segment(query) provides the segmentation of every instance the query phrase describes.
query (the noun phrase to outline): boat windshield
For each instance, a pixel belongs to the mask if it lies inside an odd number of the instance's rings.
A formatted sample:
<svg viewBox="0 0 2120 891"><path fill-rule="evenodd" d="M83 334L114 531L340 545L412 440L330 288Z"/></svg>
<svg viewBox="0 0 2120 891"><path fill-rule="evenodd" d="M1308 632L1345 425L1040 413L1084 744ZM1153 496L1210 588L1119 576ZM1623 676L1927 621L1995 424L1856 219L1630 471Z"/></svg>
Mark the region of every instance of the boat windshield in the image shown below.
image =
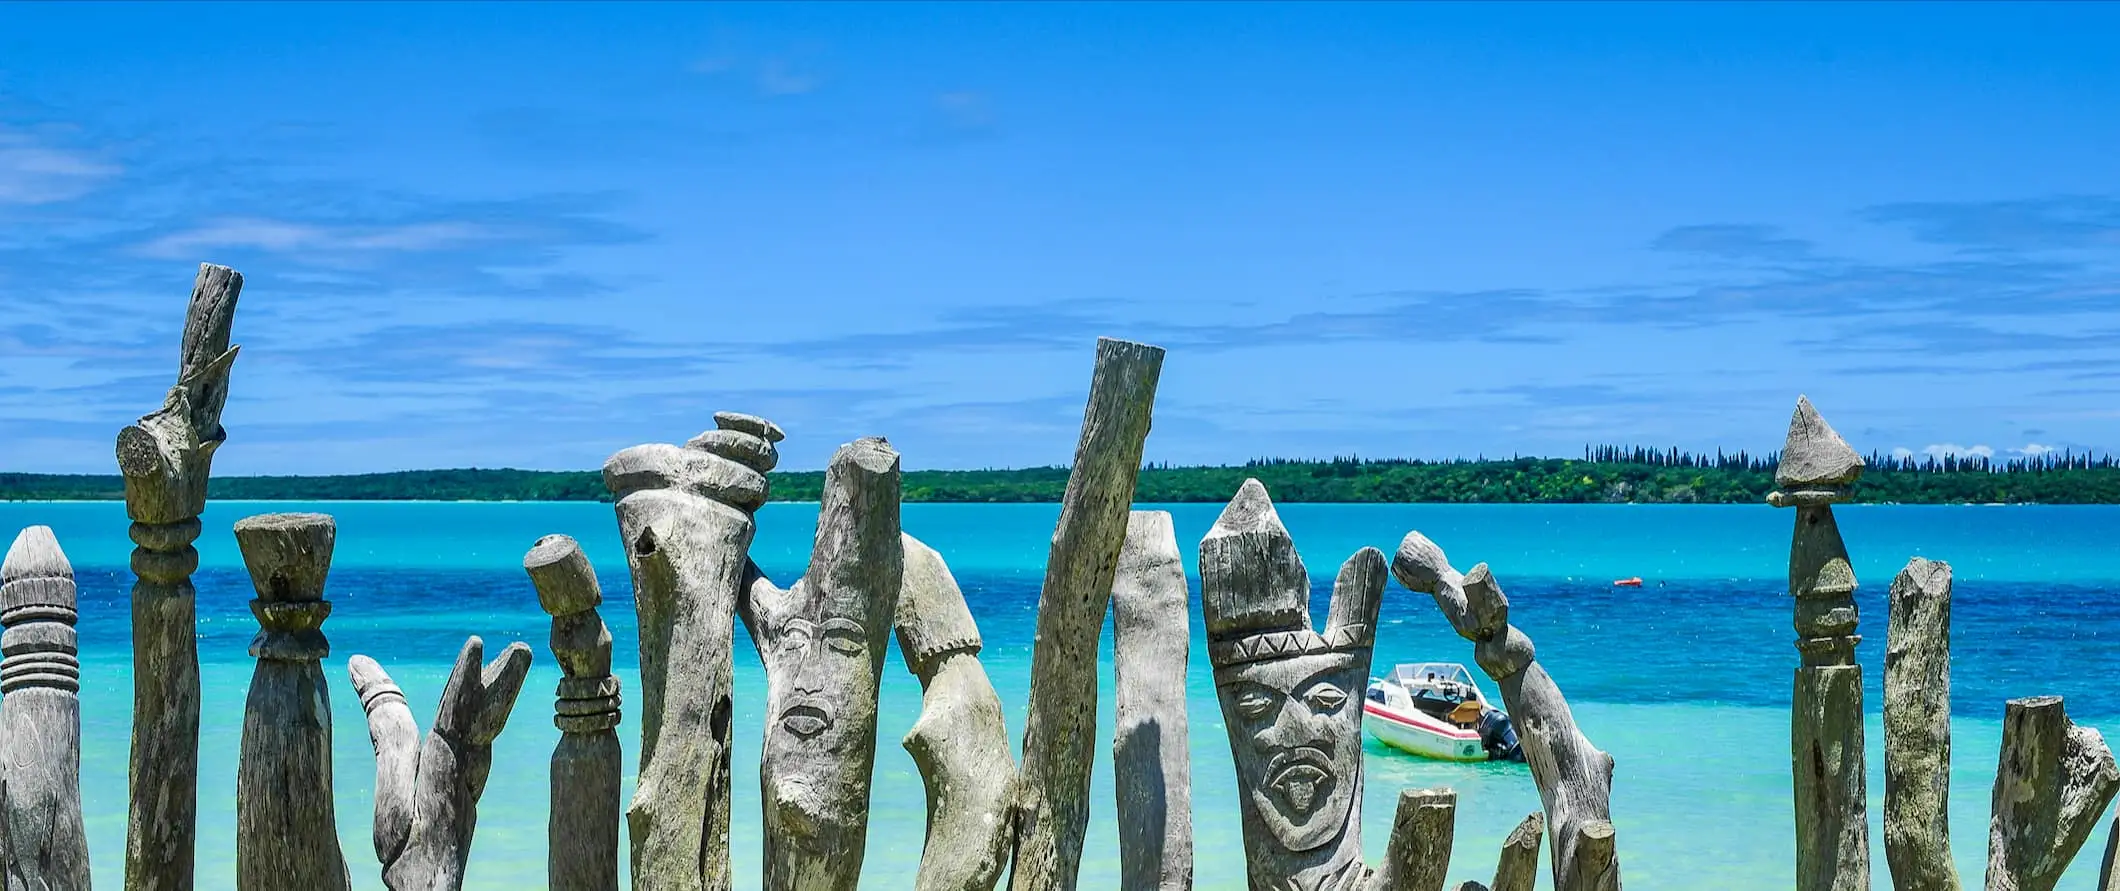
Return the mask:
<svg viewBox="0 0 2120 891"><path fill-rule="evenodd" d="M1395 667L1389 679L1402 686L1414 686L1433 685L1441 680L1468 686L1476 686L1469 673L1462 664L1454 663L1429 662L1402 664Z"/></svg>

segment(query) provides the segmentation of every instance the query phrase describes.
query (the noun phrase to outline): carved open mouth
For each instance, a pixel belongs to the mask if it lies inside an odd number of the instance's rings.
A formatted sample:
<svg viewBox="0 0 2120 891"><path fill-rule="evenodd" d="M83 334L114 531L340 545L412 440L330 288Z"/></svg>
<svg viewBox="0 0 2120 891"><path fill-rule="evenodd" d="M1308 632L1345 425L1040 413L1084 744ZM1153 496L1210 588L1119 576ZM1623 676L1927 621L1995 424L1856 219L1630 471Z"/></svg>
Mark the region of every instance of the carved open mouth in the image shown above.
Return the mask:
<svg viewBox="0 0 2120 891"><path fill-rule="evenodd" d="M808 704L798 704L789 707L782 712L780 722L782 727L797 737L806 739L821 733L831 725L832 718L826 710L816 705Z"/></svg>
<svg viewBox="0 0 2120 891"><path fill-rule="evenodd" d="M1321 751L1305 747L1287 753L1275 759L1276 763L1268 778L1268 786L1277 791L1296 817L1309 816L1332 792L1336 783L1330 762Z"/></svg>

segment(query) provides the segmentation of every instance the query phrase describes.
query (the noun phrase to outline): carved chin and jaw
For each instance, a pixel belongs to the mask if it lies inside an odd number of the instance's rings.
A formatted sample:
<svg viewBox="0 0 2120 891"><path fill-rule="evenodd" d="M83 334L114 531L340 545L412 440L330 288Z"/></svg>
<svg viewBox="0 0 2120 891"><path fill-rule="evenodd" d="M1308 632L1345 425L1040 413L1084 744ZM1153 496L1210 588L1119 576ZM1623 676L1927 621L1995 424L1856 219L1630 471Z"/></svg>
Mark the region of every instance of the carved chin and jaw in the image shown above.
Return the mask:
<svg viewBox="0 0 2120 891"><path fill-rule="evenodd" d="M1227 719L1243 729L1244 742L1235 753L1251 811L1285 849L1301 852L1325 846L1340 835L1359 789L1360 765L1359 695L1349 653L1322 653L1223 667L1216 672Z"/></svg>

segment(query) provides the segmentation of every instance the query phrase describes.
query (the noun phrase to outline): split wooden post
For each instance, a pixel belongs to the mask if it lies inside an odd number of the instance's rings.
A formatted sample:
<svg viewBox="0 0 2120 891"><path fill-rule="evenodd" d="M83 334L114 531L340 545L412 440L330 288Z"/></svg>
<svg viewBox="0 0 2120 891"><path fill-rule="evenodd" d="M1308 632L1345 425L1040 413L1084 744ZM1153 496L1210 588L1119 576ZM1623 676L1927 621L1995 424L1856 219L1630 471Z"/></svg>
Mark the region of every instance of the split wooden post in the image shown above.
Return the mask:
<svg viewBox="0 0 2120 891"><path fill-rule="evenodd" d="M190 580L199 560L192 543L199 536L212 456L227 436L219 420L228 394L230 369L238 350L228 340L243 276L228 267L201 264L187 310L177 379L161 408L120 431L115 447L135 546L130 563L137 579L132 590L133 701L124 884L127 891L188 891L194 884L198 761L199 687L194 590Z"/></svg>
<svg viewBox="0 0 2120 891"><path fill-rule="evenodd" d="M999 698L978 658L983 641L963 596L941 555L907 534L904 538L904 572L895 625L901 653L908 670L919 678L924 691L922 713L902 742L924 779L928 811L927 832L914 888L918 891L991 891L1008 865L1014 817L1012 785L1016 770Z"/></svg>
<svg viewBox="0 0 2120 891"><path fill-rule="evenodd" d="M349 673L366 714L377 763L373 840L385 885L392 891L457 891L462 887L477 817L476 807L491 769L491 743L504 728L529 667L532 654L527 644L516 641L482 669L483 641L474 635L463 645L443 693L432 728L423 741L401 690L375 660L360 654L349 659Z"/></svg>
<svg viewBox="0 0 2120 891"><path fill-rule="evenodd" d="M1532 812L1505 839L1491 886L1491 891L1534 891L1541 843L1545 825L1543 812Z"/></svg>
<svg viewBox="0 0 2120 891"><path fill-rule="evenodd" d="M864 855L875 748L876 701L882 666L898 611L905 551L900 525L900 469L898 453L881 438L864 438L840 447L828 464L821 494L817 532L807 573L785 592L757 573L748 579L738 608L767 672L767 725L760 763L765 842L764 887L770 891L850 891L857 887Z"/></svg>
<svg viewBox="0 0 2120 891"><path fill-rule="evenodd" d="M620 681L611 673L613 636L596 610L603 600L594 570L577 542L565 534L542 537L524 557L524 567L537 591L541 607L553 617L550 646L564 673L556 693L554 722L563 734L551 757L548 829L548 886L551 891L617 891L622 755L616 729L621 719Z"/></svg>
<svg viewBox="0 0 2120 891"><path fill-rule="evenodd" d="M1496 684L1518 731L1527 763L1542 800L1553 843L1553 872L1557 891L1617 891L1622 883L1609 820L1613 759L1582 735L1558 686L1537 661L1533 642L1509 622L1509 602L1484 562L1463 575L1451 567L1442 549L1417 531L1406 535L1392 563L1393 574L1409 590L1431 594L1457 634L1475 643L1475 661Z"/></svg>
<svg viewBox="0 0 2120 891"><path fill-rule="evenodd" d="M1822 418L1808 400L1801 396L1792 418L1769 503L1797 510L1790 559L1789 591L1795 602L1795 624L1800 664L1795 672L1792 717L1792 768L1795 804L1797 891L1867 891L1870 861L1867 824L1862 671L1855 658L1859 615L1853 595L1858 585L1830 506L1849 497L1849 488L1863 472L1863 460Z"/></svg>
<svg viewBox="0 0 2120 891"><path fill-rule="evenodd" d="M249 689L242 735L237 788L236 884L239 891L348 891L351 880L338 842L333 793L331 708L320 660L329 655L329 644L320 629L332 606L322 598L335 540L335 521L322 514L266 514L238 520L233 530L258 596L250 605L262 628L248 650L258 661Z"/></svg>
<svg viewBox="0 0 2120 891"><path fill-rule="evenodd" d="M1040 602L1018 787L1020 812L1015 829L1010 891L1074 891L1087 822L1098 713L1098 648L1140 466L1164 353L1159 347L1100 337L1080 437L1050 550Z"/></svg>
<svg viewBox="0 0 2120 891"><path fill-rule="evenodd" d="M1986 885L1989 891L2051 891L2120 789L2120 768L2097 730L2072 724L2059 696L2042 696L2010 700L2006 707L2000 763L1993 789Z"/></svg>
<svg viewBox="0 0 2120 891"><path fill-rule="evenodd" d="M1264 487L1255 478L1246 481L1199 545L1203 612L1215 682L1236 766L1250 888L1359 888L1370 873L1361 860L1360 823L1363 778L1362 701L1386 571L1382 552L1366 547L1348 559L1336 579L1324 631L1312 630L1309 576Z"/></svg>
<svg viewBox="0 0 2120 891"><path fill-rule="evenodd" d="M611 457L603 469L605 484L617 499L615 508L633 580L638 626L642 688L642 741L636 789L627 813L633 888L637 891L714 891L731 887L728 853L733 617L755 527L753 513L767 498L766 472L776 464L780 428L759 417L723 412L715 414L716 429L702 433L682 447L663 444L636 445Z"/></svg>
<svg viewBox="0 0 2120 891"><path fill-rule="evenodd" d="M1955 891L1960 886L1949 847L1950 717L1949 634L1952 576L1949 564L1916 557L1897 576L1890 587L1888 635L1884 667L1885 798L1884 833L1887 860L1897 891Z"/></svg>
<svg viewBox="0 0 2120 891"><path fill-rule="evenodd" d="M91 884L80 792L80 667L76 629L77 597L72 569L50 527L32 525L17 535L0 566L0 653L0 696L0 748L7 756L0 766L4 795L0 795L0 855L4 855L6 887L52 891L88 891Z"/></svg>
<svg viewBox="0 0 2120 891"><path fill-rule="evenodd" d="M1443 891L1453 847L1456 793L1449 788L1401 791L1385 859L1370 887L1371 891Z"/></svg>
<svg viewBox="0 0 2120 891"><path fill-rule="evenodd" d="M1116 716L1113 751L1122 891L1189 891L1193 884L1193 864L1186 681L1190 640L1188 587L1170 513L1162 511L1131 511L1112 593Z"/></svg>

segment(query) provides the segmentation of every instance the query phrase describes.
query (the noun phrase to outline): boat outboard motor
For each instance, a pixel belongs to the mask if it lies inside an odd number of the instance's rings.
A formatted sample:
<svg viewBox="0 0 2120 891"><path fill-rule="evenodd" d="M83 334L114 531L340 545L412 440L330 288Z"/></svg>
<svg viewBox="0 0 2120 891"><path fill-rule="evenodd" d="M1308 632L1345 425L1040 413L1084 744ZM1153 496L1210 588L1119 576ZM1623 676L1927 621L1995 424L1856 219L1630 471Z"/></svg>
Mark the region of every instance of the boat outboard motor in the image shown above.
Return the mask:
<svg viewBox="0 0 2120 891"><path fill-rule="evenodd" d="M1482 712L1477 729L1483 746L1490 761L1524 761L1519 740L1509 717L1498 709L1488 708Z"/></svg>

